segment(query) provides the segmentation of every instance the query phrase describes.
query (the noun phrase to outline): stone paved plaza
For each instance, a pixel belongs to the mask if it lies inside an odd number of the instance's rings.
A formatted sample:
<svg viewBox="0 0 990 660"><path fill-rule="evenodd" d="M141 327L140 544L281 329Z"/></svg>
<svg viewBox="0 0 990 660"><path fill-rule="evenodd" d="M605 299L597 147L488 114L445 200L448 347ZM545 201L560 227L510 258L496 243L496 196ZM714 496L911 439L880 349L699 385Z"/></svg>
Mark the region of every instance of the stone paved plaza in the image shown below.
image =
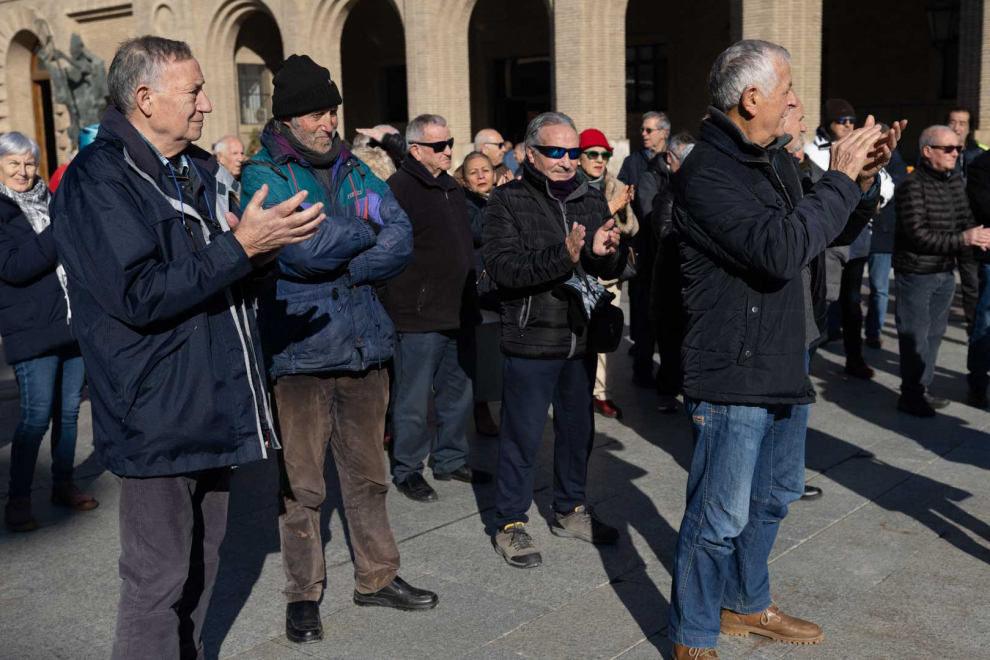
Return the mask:
<svg viewBox="0 0 990 660"><path fill-rule="evenodd" d="M670 648L665 636L673 551L682 512L691 441L687 419L655 412L653 393L631 386L631 363L623 347L615 359L621 363L613 398L625 409L623 421L598 420L598 432L590 465L589 494L601 517L622 530L618 545L601 548L549 534L552 434L548 424L538 466L537 489L530 530L544 557L544 566L527 572L509 567L493 550L485 530L493 515L493 487L438 482L439 503L418 505L391 490L390 515L402 555L404 579L439 592L440 606L426 614L353 607L351 562L334 468L324 520L328 579L322 610L326 635L322 643L297 647L284 638L283 576L276 523L277 474L274 460L238 468L233 479L228 529L205 633L207 657L243 660L305 660L311 658L362 660L644 659L665 656ZM864 351L879 375L870 383L844 377L841 347L829 343L811 363L819 400L812 410L807 453L808 479L826 492L820 501L796 503L784 523L771 559L772 594L786 611L819 622L827 632L824 644L804 647L723 635L719 652L726 658L817 660L845 658L990 658L990 471L989 413L965 406L966 337L957 308L942 348L933 392L955 401L936 418L918 421L895 411L899 381L895 331L889 314L884 349ZM33 503L42 529L26 535L0 531L0 659L106 659L113 636L118 589L117 478L101 469L93 455L89 402L83 404L77 457L77 481L102 502L92 513L69 513L49 506L50 465L45 442L37 471ZM0 491L6 493L11 438L17 417L18 392L9 368L0 375ZM471 438L473 464L493 470L497 451L495 439Z"/></svg>

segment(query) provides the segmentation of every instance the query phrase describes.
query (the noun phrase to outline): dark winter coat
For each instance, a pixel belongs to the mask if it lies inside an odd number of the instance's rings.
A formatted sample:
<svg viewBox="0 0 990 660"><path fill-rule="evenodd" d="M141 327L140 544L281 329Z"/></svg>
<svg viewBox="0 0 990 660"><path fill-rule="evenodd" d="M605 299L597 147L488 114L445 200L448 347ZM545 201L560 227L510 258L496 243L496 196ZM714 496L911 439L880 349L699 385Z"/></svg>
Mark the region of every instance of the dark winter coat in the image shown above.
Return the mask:
<svg viewBox="0 0 990 660"><path fill-rule="evenodd" d="M491 311L498 311L498 299L497 286L486 270L483 251L483 239L484 213L489 199L480 194L466 188L464 189L470 221L474 248L475 266L477 277L477 287L480 308Z"/></svg>
<svg viewBox="0 0 990 660"><path fill-rule="evenodd" d="M51 226L37 234L14 200L0 194L0 334L7 364L12 364L75 346L67 321L67 308L64 292L56 275L57 253Z"/></svg>
<svg viewBox="0 0 990 660"><path fill-rule="evenodd" d="M889 254L893 252L897 218L895 201L891 199L883 207L873 220L871 242L870 249L871 253L882 253ZM900 185L908 175L906 164L898 149L895 149L892 154L890 163L885 168L892 179L895 187Z"/></svg>
<svg viewBox="0 0 990 660"><path fill-rule="evenodd" d="M94 143L80 152L67 169L52 203L52 223L59 258L68 275L73 332L81 347L90 388L96 451L103 466L115 474L132 477L165 476L246 463L266 456L266 448L275 445L253 300L248 285L253 268L249 258L226 225L225 212L241 210L228 207L230 178L210 154L193 146L183 152L195 167L202 185L180 203L174 180L132 124L113 107L107 110Z"/></svg>
<svg viewBox="0 0 990 660"><path fill-rule="evenodd" d="M808 335L820 335L824 326L824 269L820 254L835 240L860 234L878 197L878 185L864 197L855 182L841 172L827 172L815 186L804 192L793 158L783 148L791 136L782 137L766 148L751 143L725 114L710 107L709 118L702 122L699 142L673 179L675 194L673 224L680 241L686 330L682 353L685 395L698 400L749 405L810 403L816 397L805 371ZM805 285L801 270L810 266L812 299L817 329L806 329Z"/></svg>
<svg viewBox="0 0 990 660"><path fill-rule="evenodd" d="M242 185L247 199L265 184L270 188L265 206L276 205L304 189L308 191L307 204L323 203L327 217L313 238L284 248L277 259L281 275L276 288L261 300L259 318L266 355L274 377L292 374L340 371L356 372L379 366L394 357L394 327L379 301L375 284L395 276L408 262L412 249L412 233L408 218L386 185L344 147L331 169L332 190L327 187L313 169L269 123L261 138L263 148L243 169Z"/></svg>
<svg viewBox="0 0 990 660"><path fill-rule="evenodd" d="M604 195L583 182L562 202L551 195L547 178L526 162L524 166L524 180L544 194L546 203L554 217L548 218L524 181L515 180L497 188L491 194L486 208L483 235L483 248L487 270L499 288L501 323L501 351L508 356L544 359L576 358L585 355L586 333L577 337L572 351L572 333L568 321L568 302L552 295L553 289L571 278L576 269L564 242L574 221L584 226L587 232L580 262L587 274L608 280L618 277L625 265L626 255L622 250L600 258L591 251L592 237L610 216Z"/></svg>
<svg viewBox="0 0 990 660"><path fill-rule="evenodd" d="M968 178L966 184L966 189L975 224L990 228L990 150L979 156L970 164ZM977 260L983 263L990 263L990 252L974 248L974 253Z"/></svg>
<svg viewBox="0 0 990 660"><path fill-rule="evenodd" d="M966 192L966 184L961 177L951 172L937 172L923 162L896 188L895 199L897 221L892 265L896 273L930 274L953 271L956 257L965 249L962 232L976 225Z"/></svg>
<svg viewBox="0 0 990 660"><path fill-rule="evenodd" d="M397 330L401 332L437 332L475 326L479 321L477 283L472 232L463 188L445 172L434 178L420 162L413 158L405 158L399 170L388 179L388 184L399 204L409 217L413 234L413 251L411 260L404 271L385 285L383 303Z"/></svg>

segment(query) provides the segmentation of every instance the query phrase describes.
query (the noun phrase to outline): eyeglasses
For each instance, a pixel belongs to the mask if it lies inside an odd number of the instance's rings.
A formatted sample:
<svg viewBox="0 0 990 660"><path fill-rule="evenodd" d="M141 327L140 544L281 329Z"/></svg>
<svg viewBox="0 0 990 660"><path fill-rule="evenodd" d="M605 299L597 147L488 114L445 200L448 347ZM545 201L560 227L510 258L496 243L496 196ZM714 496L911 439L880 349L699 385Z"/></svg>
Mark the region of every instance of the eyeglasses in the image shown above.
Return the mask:
<svg viewBox="0 0 990 660"><path fill-rule="evenodd" d="M449 140L429 143L421 142L412 142L412 144L418 145L423 147L427 147L438 153L442 152L448 147L452 149L454 145L454 139L452 136Z"/></svg>
<svg viewBox="0 0 990 660"><path fill-rule="evenodd" d="M579 148L568 149L563 147L538 145L533 145L534 150L535 149L545 156L552 159L559 159L563 158L565 154L572 160L578 160L583 151Z"/></svg>
<svg viewBox="0 0 990 660"><path fill-rule="evenodd" d="M958 145L928 145L935 149L940 150L947 154L956 153L962 153L962 147Z"/></svg>
<svg viewBox="0 0 990 660"><path fill-rule="evenodd" d="M602 160L607 162L611 158L612 154L607 151L585 151L584 154L589 160L594 161Z"/></svg>
<svg viewBox="0 0 990 660"><path fill-rule="evenodd" d="M505 143L501 142L486 142L481 145L484 146L488 146L493 145L498 147L501 149L506 149Z"/></svg>
<svg viewBox="0 0 990 660"><path fill-rule="evenodd" d="M856 117L852 116L847 117L841 117L836 119L835 122L840 125L847 125L847 124L855 126L856 121Z"/></svg>
<svg viewBox="0 0 990 660"><path fill-rule="evenodd" d="M642 127L641 127L640 131L641 133L645 133L648 135L654 132L659 131L664 129L644 127L646 126Z"/></svg>

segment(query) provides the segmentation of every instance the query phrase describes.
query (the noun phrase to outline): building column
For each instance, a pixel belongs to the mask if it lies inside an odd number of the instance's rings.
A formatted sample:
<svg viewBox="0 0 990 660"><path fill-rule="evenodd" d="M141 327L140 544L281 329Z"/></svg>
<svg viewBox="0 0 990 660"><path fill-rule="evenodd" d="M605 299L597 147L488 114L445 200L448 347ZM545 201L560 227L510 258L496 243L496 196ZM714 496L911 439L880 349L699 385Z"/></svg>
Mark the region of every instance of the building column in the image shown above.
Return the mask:
<svg viewBox="0 0 990 660"><path fill-rule="evenodd" d="M406 0L404 10L408 104L409 120L426 113L439 114L445 118L455 143L453 160L456 167L472 149L468 33L471 13L477 0Z"/></svg>
<svg viewBox="0 0 990 660"><path fill-rule="evenodd" d="M990 14L990 5L982 0L962 0L961 7L959 62L958 104L970 110L977 129L974 136L977 141L983 144L990 144Z"/></svg>
<svg viewBox="0 0 990 660"><path fill-rule="evenodd" d="M733 19L742 21L741 30L734 24L732 34L741 34L743 39L760 39L772 42L787 48L791 55L791 66L794 92L804 105L805 123L812 133L819 126L822 104L821 89L823 9L822 0L803 0L799 3L788 0L741 0L741 10L732 12Z"/></svg>
<svg viewBox="0 0 990 660"><path fill-rule="evenodd" d="M627 153L629 148L626 133L625 22L628 0L554 0L552 11L553 35L554 108L572 118L580 131L594 126L603 132L616 150L616 162L621 163L619 151Z"/></svg>

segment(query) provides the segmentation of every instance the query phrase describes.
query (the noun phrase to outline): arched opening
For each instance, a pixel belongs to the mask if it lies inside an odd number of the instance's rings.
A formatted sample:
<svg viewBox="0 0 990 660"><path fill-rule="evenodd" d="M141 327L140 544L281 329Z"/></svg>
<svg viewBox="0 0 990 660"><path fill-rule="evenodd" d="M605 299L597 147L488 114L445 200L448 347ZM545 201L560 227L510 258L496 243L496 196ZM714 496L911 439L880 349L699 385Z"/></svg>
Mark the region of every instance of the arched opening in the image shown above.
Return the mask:
<svg viewBox="0 0 990 660"><path fill-rule="evenodd" d="M256 142L264 125L271 117L272 78L284 59L282 41L276 21L267 12L257 11L248 15L240 25L234 47L234 60L237 81L239 133L246 146Z"/></svg>
<svg viewBox="0 0 990 660"><path fill-rule="evenodd" d="M898 148L905 161L913 164L919 156L918 140L922 130L930 125L945 123L946 114L956 106L958 89L960 14L957 10L952 21L938 27L932 24L925 3L906 3L890 0L863 3L846 0L825 0L823 8L822 81L821 98L823 104L829 98L843 98L853 106L860 122L873 113L877 120L888 123L897 119L909 119L908 126ZM863 33L863 26L876 24L877 19L889 25L883 47L872 51L860 40L849 38ZM812 133L817 127L807 126Z"/></svg>
<svg viewBox="0 0 990 660"><path fill-rule="evenodd" d="M408 102L406 70L404 26L392 0L361 0L353 9L344 24L341 45L342 72L330 71L333 77L341 77L346 121L343 136L349 141L353 140L356 128L368 127L380 124L390 124L403 132L408 121Z"/></svg>
<svg viewBox="0 0 990 660"><path fill-rule="evenodd" d="M639 134L641 115L651 109L668 113L674 131L685 130L696 135L701 121L706 114L709 100L707 78L710 67L720 52L730 45L731 0L713 0L709 2L680 2L652 0L629 0L626 16L626 95L627 133L630 137L632 151L641 148Z"/></svg>
<svg viewBox="0 0 990 660"><path fill-rule="evenodd" d="M7 51L5 67L11 130L18 131L34 138L39 144L41 156L38 165L39 176L47 180L58 164L52 93L49 74L42 60L34 53L39 46L38 37L29 31L20 31L14 37Z"/></svg>
<svg viewBox="0 0 990 660"><path fill-rule="evenodd" d="M479 0L472 13L469 29L471 128L472 135L483 128L490 127L498 129L505 139L515 142L521 139L530 120L540 113L552 109L552 31L546 3L532 0Z"/></svg>

